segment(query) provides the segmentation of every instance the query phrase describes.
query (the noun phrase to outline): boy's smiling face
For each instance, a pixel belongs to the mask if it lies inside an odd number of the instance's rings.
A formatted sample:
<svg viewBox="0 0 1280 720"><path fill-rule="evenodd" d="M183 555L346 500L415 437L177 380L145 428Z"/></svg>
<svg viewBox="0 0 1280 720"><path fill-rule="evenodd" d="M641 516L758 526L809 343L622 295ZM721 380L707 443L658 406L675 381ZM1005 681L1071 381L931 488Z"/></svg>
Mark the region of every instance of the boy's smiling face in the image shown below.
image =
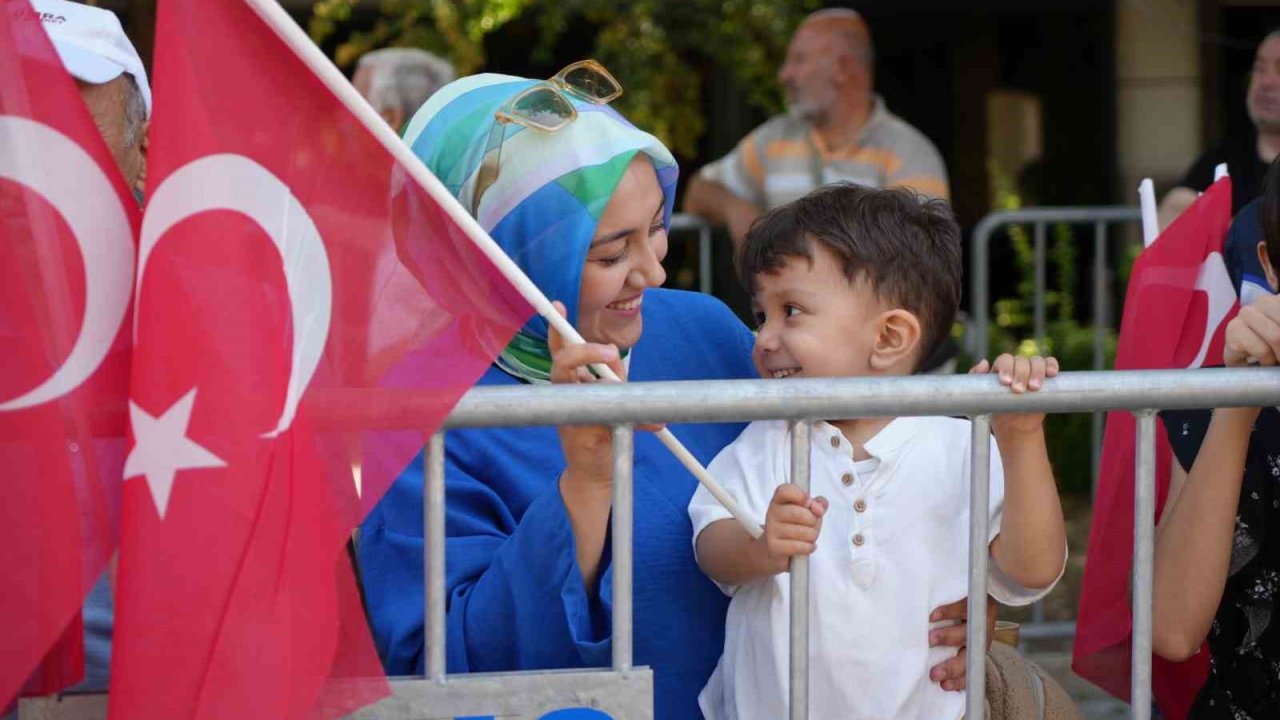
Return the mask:
<svg viewBox="0 0 1280 720"><path fill-rule="evenodd" d="M883 373L873 362L884 314L890 309L862 277L852 282L846 277L838 258L820 242L812 244L813 263L802 257L789 257L783 267L756 275L753 302L758 331L752 357L762 378L863 376Z"/></svg>

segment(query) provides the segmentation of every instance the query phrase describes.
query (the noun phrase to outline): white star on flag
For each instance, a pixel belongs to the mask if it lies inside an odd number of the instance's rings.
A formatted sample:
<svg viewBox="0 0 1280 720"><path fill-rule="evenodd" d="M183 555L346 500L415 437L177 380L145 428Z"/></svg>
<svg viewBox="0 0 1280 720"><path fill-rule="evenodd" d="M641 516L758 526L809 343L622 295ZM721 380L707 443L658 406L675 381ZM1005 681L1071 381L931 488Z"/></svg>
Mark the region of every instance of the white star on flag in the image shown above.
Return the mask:
<svg viewBox="0 0 1280 720"><path fill-rule="evenodd" d="M167 508L176 472L180 470L204 468L224 467L227 463L186 436L196 394L195 387L157 418L130 400L130 415L135 444L126 461L124 476L126 480L140 475L145 476L159 515L163 519Z"/></svg>

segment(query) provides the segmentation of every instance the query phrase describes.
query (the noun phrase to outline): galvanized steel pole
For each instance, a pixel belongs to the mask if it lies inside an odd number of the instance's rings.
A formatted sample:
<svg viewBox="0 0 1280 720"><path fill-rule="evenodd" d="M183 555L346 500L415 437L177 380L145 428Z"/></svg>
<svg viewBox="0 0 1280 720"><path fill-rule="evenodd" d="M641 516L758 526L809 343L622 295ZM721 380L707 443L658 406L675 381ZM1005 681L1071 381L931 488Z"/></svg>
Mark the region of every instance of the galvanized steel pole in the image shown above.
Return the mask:
<svg viewBox="0 0 1280 720"><path fill-rule="evenodd" d="M613 498L611 522L613 604L612 635L612 661L614 670L631 670L633 658L633 427L627 423L614 426L612 433L612 447L613 457L612 484Z"/></svg>
<svg viewBox="0 0 1280 720"><path fill-rule="evenodd" d="M969 558L969 597L967 611L967 646L969 650L966 660L966 720L983 720L985 716L985 671L987 622L988 538L989 526L990 415L978 415L972 419L971 450L971 464Z"/></svg>
<svg viewBox="0 0 1280 720"><path fill-rule="evenodd" d="M446 624L445 581L445 465L444 432L437 432L430 437L424 455L424 546L426 595L425 614L425 674L428 679L444 681L446 672L445 628Z"/></svg>
<svg viewBox="0 0 1280 720"><path fill-rule="evenodd" d="M1133 611L1132 639L1131 698L1134 720L1150 720L1152 701L1152 645L1155 506L1156 432L1155 414L1151 411L1137 412L1135 476L1134 554L1132 599Z"/></svg>
<svg viewBox="0 0 1280 720"><path fill-rule="evenodd" d="M790 565L790 590L791 594L790 615L790 720L806 720L809 716L808 634L809 606L809 557L798 555L792 558ZM806 420L791 422L791 481L807 493L810 489L810 459L812 424Z"/></svg>

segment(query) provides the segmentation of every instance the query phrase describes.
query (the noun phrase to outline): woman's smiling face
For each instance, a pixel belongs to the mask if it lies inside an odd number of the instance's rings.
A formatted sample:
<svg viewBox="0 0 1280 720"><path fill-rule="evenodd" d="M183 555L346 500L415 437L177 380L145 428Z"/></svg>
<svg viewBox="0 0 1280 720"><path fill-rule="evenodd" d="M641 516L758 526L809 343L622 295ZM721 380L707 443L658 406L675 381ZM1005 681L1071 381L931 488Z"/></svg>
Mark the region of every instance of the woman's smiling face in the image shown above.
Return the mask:
<svg viewBox="0 0 1280 720"><path fill-rule="evenodd" d="M668 248L667 230L664 221L664 197L652 163L646 155L638 153L626 169L600 219L586 258L579 293L578 330L588 342L615 345L622 349L631 348L639 339L643 330L642 313L643 294L646 289L661 286L666 277L662 264Z"/></svg>

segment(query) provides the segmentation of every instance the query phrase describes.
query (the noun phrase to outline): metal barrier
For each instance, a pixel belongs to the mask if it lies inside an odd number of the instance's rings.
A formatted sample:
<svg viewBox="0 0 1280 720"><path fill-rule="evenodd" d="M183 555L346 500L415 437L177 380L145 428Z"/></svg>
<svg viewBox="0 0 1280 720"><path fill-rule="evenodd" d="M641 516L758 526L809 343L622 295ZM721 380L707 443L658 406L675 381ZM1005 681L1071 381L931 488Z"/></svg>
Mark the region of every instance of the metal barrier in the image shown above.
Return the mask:
<svg viewBox="0 0 1280 720"><path fill-rule="evenodd" d="M693 231L698 233L698 259L699 292L706 294L712 294L712 227L703 217L685 213L674 213L671 218L669 229L670 233Z"/></svg>
<svg viewBox="0 0 1280 720"><path fill-rule="evenodd" d="M439 433L429 441L425 461L426 677L393 679L393 696L350 717L363 719L436 718L477 715L536 720L544 713L569 706L597 708L620 720L652 718L652 671L632 666L632 428L635 423L698 423L776 419L791 420L793 429L793 481L808 484L810 423L820 418L943 415L973 417L969 598L987 597L988 548L989 419L991 413L1133 411L1138 415L1133 593L1132 709L1136 720L1149 720L1151 713L1152 590L1154 553L1154 450L1156 409L1280 405L1280 368L1182 370L1064 373L1036 393L1014 395L989 376L928 376L791 380L786 382L736 381L662 382L604 385L487 387L470 390L450 416L446 428L534 426L569 423L613 425L613 666L609 669L452 675L445 673L444 508L444 438ZM807 560L792 565L791 657L791 718L807 718L808 643ZM22 719L103 718L106 703L101 695L23 701ZM985 654L968 654L967 719L984 719ZM383 427L404 427L435 401L425 393L398 391L401 401L393 417L382 417ZM986 647L985 602L969 603L968 646Z"/></svg>
<svg viewBox="0 0 1280 720"><path fill-rule="evenodd" d="M1108 223L1140 223L1141 214L1138 206L1106 206L1102 207L1046 207L994 212L984 217L974 229L970 273L973 332L969 345L970 353L977 359L988 354L991 303L990 292L990 242L996 230L1012 225L1028 224L1033 227L1034 290L1033 301L1033 336L1038 346L1042 346L1046 336L1046 294L1047 250L1046 227L1051 224L1093 225L1093 241L1094 255L1092 272L1093 340L1093 370L1104 370L1106 333L1111 324L1109 282L1111 274L1108 251ZM1032 622L1022 627L1021 638L1023 642L1036 639L1070 637L1074 632L1074 622L1046 622L1042 604L1038 603L1032 608ZM1091 497L1095 492L1103 438L1104 416L1096 411L1092 417L1091 440Z"/></svg>

